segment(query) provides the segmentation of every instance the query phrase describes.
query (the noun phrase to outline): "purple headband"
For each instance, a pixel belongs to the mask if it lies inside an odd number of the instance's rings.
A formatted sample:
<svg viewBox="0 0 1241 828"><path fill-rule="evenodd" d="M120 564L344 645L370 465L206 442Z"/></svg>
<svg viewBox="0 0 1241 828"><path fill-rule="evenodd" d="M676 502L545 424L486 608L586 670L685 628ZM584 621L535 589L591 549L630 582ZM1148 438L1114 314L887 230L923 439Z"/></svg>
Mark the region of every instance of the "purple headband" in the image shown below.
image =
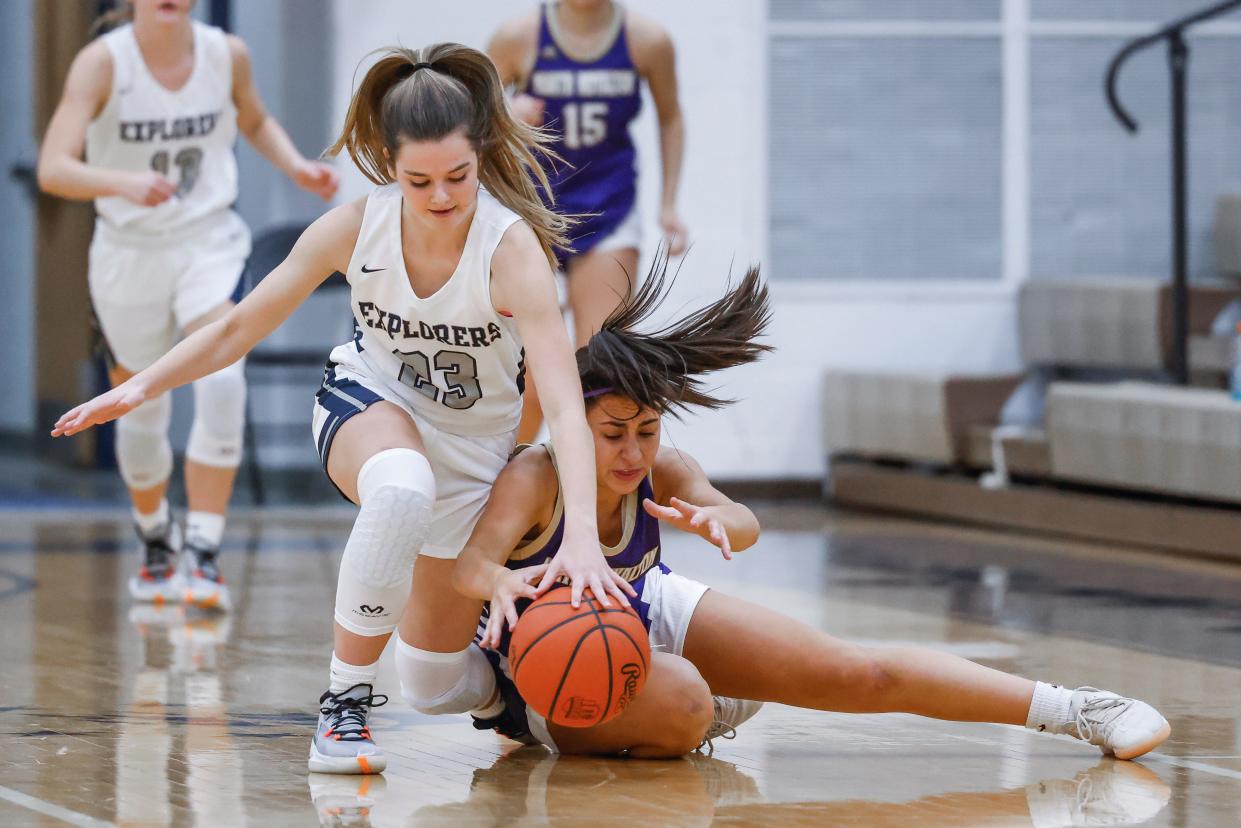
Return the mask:
<svg viewBox="0 0 1241 828"><path fill-rule="evenodd" d="M584 399L588 399L614 392L614 388L610 387L600 388L589 392L584 393Z"/></svg>

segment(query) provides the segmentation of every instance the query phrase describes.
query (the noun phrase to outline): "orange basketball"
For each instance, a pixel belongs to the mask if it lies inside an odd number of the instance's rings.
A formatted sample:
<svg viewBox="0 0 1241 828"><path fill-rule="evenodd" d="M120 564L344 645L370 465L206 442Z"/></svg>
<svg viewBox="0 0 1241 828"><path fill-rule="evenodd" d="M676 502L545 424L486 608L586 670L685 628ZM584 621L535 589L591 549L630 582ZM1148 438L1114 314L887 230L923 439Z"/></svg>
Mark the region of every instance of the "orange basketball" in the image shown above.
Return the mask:
<svg viewBox="0 0 1241 828"><path fill-rule="evenodd" d="M551 590L526 607L513 631L509 649L510 669L518 690L529 705L548 720L567 727L588 727L605 722L620 714L644 686L650 665L650 644L643 623L630 605L610 598L614 606L605 608L587 591L578 610L571 606L567 587Z"/></svg>

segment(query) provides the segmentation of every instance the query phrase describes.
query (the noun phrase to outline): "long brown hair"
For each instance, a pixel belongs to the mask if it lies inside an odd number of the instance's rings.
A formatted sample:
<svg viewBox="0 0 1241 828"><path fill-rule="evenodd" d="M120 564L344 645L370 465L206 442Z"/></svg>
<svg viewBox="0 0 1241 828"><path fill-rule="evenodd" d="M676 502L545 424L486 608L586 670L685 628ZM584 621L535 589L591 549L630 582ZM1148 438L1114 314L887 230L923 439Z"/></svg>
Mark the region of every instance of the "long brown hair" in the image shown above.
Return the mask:
<svg viewBox="0 0 1241 828"><path fill-rule="evenodd" d="M580 379L588 402L611 392L626 397L641 406L665 414L695 406L716 410L734 401L710 394L699 376L754 361L773 347L755 340L766 331L771 315L767 288L759 277L759 267L751 267L735 286L730 285L723 297L656 332L642 333L637 330L663 301L676 277L668 279L668 257L658 253L645 281L635 294L614 311L576 356Z"/></svg>
<svg viewBox="0 0 1241 828"><path fill-rule="evenodd" d="M510 114L498 73L490 59L480 51L455 43L440 43L417 50L393 47L376 51L382 57L368 69L352 98L341 134L326 154L335 155L345 149L364 175L378 185L394 181L389 166L403 140L434 141L462 129L479 158L479 180L497 200L522 217L531 226L554 267L556 248L568 249L567 230L575 221L552 211L539 194L552 192L536 154L557 159L547 145L553 140L547 133L518 121Z"/></svg>

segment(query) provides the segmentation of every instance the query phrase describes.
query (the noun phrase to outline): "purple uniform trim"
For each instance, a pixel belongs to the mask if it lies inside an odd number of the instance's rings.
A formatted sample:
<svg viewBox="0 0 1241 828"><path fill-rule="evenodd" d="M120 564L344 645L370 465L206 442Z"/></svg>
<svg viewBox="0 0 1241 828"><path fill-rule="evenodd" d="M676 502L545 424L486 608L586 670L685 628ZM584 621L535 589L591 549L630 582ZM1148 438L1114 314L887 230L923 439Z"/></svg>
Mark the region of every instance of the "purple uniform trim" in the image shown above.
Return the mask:
<svg viewBox="0 0 1241 828"><path fill-rule="evenodd" d="M588 214L571 231L572 254L562 255L562 260L587 252L613 232L634 208L636 197L636 151L628 130L641 107L640 78L629 54L623 14L613 42L597 59L582 63L566 56L554 36L549 21L552 5L542 6L536 60L524 91L544 101L544 125L558 137L552 148L568 163L547 165L546 171L556 200L556 210L565 214Z"/></svg>
<svg viewBox="0 0 1241 828"><path fill-rule="evenodd" d="M660 544L659 521L649 515L640 505L645 498L655 499L649 475L643 479L636 493L626 498L624 506L632 515L622 515L622 525L632 520L632 531L624 547L606 559L613 570L621 571L629 583L633 585L637 597L627 598L649 633L651 624L650 605L641 600L646 575L656 567L665 573L672 571L660 561ZM528 549L521 550L529 556L519 560L508 560L506 567L517 570L538 565L550 560L558 552L563 541L565 519L563 512L555 530L542 547L532 552ZM506 627L499 650L502 655L507 656L510 633ZM479 625L479 636L485 628L489 610L485 605ZM518 601L518 612L524 611L528 601Z"/></svg>

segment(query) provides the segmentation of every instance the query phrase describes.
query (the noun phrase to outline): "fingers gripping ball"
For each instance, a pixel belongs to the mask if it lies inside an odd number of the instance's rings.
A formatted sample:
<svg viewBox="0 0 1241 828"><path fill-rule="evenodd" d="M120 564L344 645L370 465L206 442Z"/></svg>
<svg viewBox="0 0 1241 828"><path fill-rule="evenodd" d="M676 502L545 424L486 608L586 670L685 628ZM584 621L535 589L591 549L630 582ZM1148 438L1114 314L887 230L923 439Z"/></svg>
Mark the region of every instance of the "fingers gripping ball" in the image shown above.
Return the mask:
<svg viewBox="0 0 1241 828"><path fill-rule="evenodd" d="M630 605L603 607L587 590L578 609L571 607L569 589L557 587L527 606L513 630L509 651L510 668L519 692L529 705L548 720L565 727L587 727L600 724L618 716L640 692L647 678L650 662L650 643L641 619Z"/></svg>

